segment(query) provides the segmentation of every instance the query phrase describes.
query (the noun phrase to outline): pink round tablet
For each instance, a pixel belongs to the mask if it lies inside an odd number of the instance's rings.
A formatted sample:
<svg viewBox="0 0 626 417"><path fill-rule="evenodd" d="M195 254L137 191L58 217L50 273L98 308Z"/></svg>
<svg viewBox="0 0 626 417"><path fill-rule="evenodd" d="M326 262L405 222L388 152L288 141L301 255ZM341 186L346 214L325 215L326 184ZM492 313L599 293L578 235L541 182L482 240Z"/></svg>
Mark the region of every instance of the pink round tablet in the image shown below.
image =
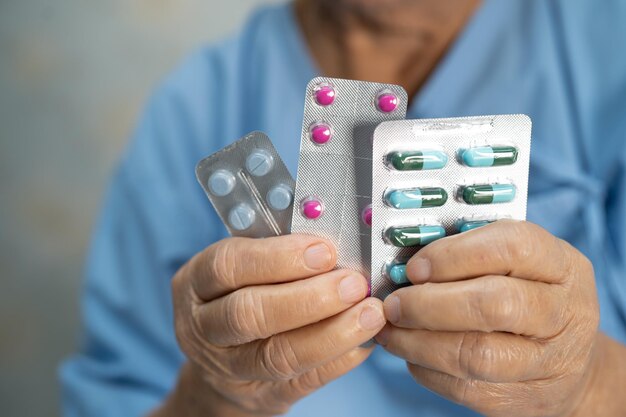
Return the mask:
<svg viewBox="0 0 626 417"><path fill-rule="evenodd" d="M323 205L318 199L314 198L310 198L302 202L301 208L302 214L307 218L313 220L318 218L322 215L323 211Z"/></svg>
<svg viewBox="0 0 626 417"><path fill-rule="evenodd" d="M330 126L324 123L318 123L313 125L310 131L311 136L311 140L318 145L322 145L326 143L330 140L332 136L332 132Z"/></svg>
<svg viewBox="0 0 626 417"><path fill-rule="evenodd" d="M335 97L335 92L334 88L330 85L326 84L323 84L318 86L315 90L315 98L317 103L322 106L328 106L334 103Z"/></svg>
<svg viewBox="0 0 626 417"><path fill-rule="evenodd" d="M379 110L385 113L390 113L396 110L398 103L398 99L396 95L392 93L386 92L382 92L377 98L377 105Z"/></svg>
<svg viewBox="0 0 626 417"><path fill-rule="evenodd" d="M361 218L364 223L365 224L370 227L372 226L372 208L371 204L364 208L361 214Z"/></svg>

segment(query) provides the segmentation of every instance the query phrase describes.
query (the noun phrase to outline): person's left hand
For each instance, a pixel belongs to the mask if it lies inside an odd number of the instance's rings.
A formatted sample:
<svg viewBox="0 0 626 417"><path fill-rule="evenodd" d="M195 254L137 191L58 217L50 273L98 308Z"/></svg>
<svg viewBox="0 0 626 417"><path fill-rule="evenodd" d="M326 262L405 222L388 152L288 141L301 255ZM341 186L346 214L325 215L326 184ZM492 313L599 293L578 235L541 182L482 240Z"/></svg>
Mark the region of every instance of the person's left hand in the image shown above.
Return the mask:
<svg viewBox="0 0 626 417"><path fill-rule="evenodd" d="M594 346L599 318L593 268L589 260L566 242L555 237L543 229L528 222L499 221L482 228L437 241L420 250L407 264L407 277L415 285L399 289L385 299L384 308L389 323L375 339L390 352L405 359L414 378L429 389L490 417L501 416L569 416L581 401L594 367Z"/></svg>

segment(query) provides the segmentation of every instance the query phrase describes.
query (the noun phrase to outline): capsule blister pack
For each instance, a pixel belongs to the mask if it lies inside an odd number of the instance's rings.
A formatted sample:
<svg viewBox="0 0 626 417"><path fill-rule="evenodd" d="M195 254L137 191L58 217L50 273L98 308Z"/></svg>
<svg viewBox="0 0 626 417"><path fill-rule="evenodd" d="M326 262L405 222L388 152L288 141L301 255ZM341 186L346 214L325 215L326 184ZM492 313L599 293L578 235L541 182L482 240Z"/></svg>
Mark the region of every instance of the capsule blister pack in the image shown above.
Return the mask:
<svg viewBox="0 0 626 417"><path fill-rule="evenodd" d="M531 122L526 115L501 115L464 118L409 120L382 123L375 130L373 148L373 168L372 205L373 215L371 248L372 294L382 299L406 282L406 261L423 246L448 235L468 231L503 218L524 220L526 215L528 177L530 156Z"/></svg>
<svg viewBox="0 0 626 417"><path fill-rule="evenodd" d="M268 137L263 132L253 132L199 162L196 168L196 176L218 214L232 236L259 238L289 234L290 230L295 182Z"/></svg>
<svg viewBox="0 0 626 417"><path fill-rule="evenodd" d="M371 240L372 140L374 129L380 122L405 118L407 101L407 95L403 88L393 85L319 77L312 80L307 86L295 198L291 232L312 234L330 239L337 247L339 268L349 268L359 271L369 278Z"/></svg>

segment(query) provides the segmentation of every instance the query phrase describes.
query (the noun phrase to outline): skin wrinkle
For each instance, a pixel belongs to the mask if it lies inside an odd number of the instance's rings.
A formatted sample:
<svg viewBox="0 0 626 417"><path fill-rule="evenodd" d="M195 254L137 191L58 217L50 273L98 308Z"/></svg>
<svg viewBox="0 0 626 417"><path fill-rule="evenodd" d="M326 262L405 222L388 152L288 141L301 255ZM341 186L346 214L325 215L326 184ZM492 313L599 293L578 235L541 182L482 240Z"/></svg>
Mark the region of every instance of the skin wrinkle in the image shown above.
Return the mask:
<svg viewBox="0 0 626 417"><path fill-rule="evenodd" d="M271 336L268 327L266 313L267 308L258 294L252 291L248 287L238 291L239 297L234 297L239 299L237 310L233 311L232 315L237 317L237 322L238 328L242 330L241 339L235 344L241 344L248 341L244 335L247 334L251 340L258 339L263 339Z"/></svg>
<svg viewBox="0 0 626 417"><path fill-rule="evenodd" d="M303 362L298 356L289 340L284 337L276 337L271 340L279 341L276 344L278 347L277 351L281 354L278 355L278 363L284 363L284 367L286 371L285 374L292 378L300 375L307 371L301 365Z"/></svg>
<svg viewBox="0 0 626 417"><path fill-rule="evenodd" d="M514 245L512 239L504 234L506 231L499 230L500 235L498 240L504 244L494 246L496 251L501 257L500 265L513 265L513 262L518 259L528 259L525 257L519 257L517 253L513 253L519 249L516 247L521 246L526 247L529 245L528 241L521 236L519 236L517 230L512 230L510 235L515 235L518 242L522 242L522 244L516 243ZM512 276L514 272L511 268L502 272L502 275L507 276Z"/></svg>
<svg viewBox="0 0 626 417"><path fill-rule="evenodd" d="M266 339L261 345L261 347L258 351L260 356L258 362L269 376L279 381L289 379L290 375L282 369L276 360L275 349L277 343L275 339L271 338L272 339Z"/></svg>
<svg viewBox="0 0 626 417"><path fill-rule="evenodd" d="M224 244L215 249L211 246L209 250L213 249L213 253L208 256L208 263L204 258L200 260L194 257L192 261L193 266L200 266L200 271L195 273L197 268L193 268L192 275L192 282L200 299L204 301L209 301L207 296L199 285L201 281L198 277L211 277L211 282L218 294L220 295L227 292L229 288L234 288L227 283L222 271L231 271L228 252L232 244L233 240L228 240Z"/></svg>
<svg viewBox="0 0 626 417"><path fill-rule="evenodd" d="M458 364L459 368L463 374L469 377L470 375L470 363L472 356L472 350L476 343L476 334L472 333L464 332L458 346L457 356L458 360ZM472 337L471 338L471 342L468 343L468 338ZM465 354L464 352L470 352Z"/></svg>

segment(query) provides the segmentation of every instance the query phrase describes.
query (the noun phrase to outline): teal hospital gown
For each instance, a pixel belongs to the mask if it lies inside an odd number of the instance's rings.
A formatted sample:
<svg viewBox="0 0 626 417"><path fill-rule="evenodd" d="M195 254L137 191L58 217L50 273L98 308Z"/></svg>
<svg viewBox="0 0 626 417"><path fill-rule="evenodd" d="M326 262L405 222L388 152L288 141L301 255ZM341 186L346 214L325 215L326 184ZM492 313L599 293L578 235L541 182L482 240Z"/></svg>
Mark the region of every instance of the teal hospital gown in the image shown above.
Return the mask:
<svg viewBox="0 0 626 417"><path fill-rule="evenodd" d="M294 177L297 165L305 84L318 73L294 18L291 4L263 8L255 12L236 36L194 52L154 93L112 180L92 241L82 302L84 323L79 349L61 368L64 416L140 416L157 406L174 386L183 358L174 336L170 280L180 266L199 251L227 234L195 179L194 168L197 161L251 131L260 130L270 135ZM624 344L626 340L626 52L626 0L493 0L484 2L417 95L412 98L408 118L426 118L525 112L534 120L528 218L580 249L594 264L601 307L601 329ZM472 412L431 393L412 380L403 361L378 348L365 364L297 403L289 416L424 416L475 416Z"/></svg>

